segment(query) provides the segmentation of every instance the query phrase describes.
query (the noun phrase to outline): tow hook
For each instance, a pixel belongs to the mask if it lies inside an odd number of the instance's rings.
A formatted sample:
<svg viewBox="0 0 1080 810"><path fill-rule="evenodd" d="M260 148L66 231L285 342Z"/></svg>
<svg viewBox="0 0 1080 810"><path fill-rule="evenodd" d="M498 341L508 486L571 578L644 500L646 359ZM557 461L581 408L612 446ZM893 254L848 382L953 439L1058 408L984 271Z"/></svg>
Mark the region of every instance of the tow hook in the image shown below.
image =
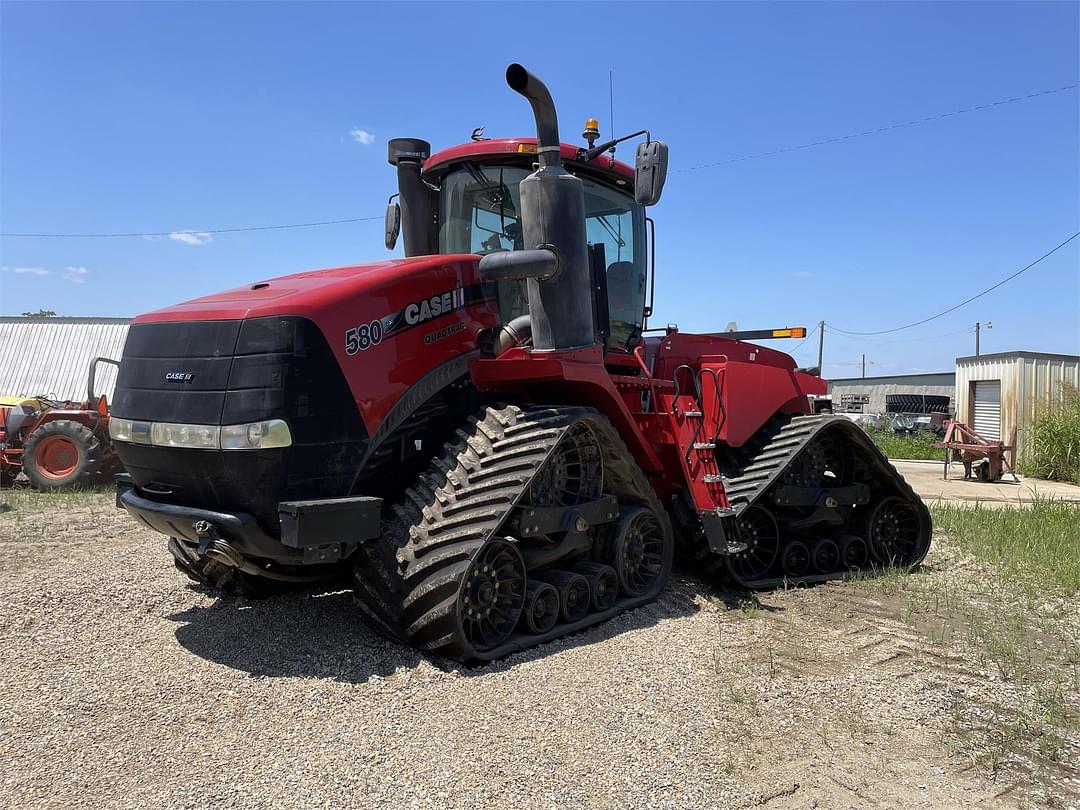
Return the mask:
<svg viewBox="0 0 1080 810"><path fill-rule="evenodd" d="M197 552L200 557L204 556L209 550L212 543L221 539L216 527L206 520L198 520L193 525L193 529L198 536L199 540Z"/></svg>

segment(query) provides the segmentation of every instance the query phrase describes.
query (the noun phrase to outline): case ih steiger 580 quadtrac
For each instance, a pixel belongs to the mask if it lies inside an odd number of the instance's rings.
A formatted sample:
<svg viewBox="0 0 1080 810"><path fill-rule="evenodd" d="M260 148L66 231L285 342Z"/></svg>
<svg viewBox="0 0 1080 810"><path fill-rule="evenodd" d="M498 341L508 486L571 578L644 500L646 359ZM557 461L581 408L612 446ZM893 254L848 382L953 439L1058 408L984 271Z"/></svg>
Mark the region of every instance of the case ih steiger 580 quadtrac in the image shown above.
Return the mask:
<svg viewBox="0 0 1080 810"><path fill-rule="evenodd" d="M536 139L479 140L436 153L423 140L392 139L388 158L397 170L400 200L387 211L387 243L392 247L401 228L406 259L279 277L144 315L130 328L115 394L111 433L129 475L119 480L118 504L165 536L178 567L199 582L251 591L281 583L310 583L351 574L360 614L378 630L396 639L459 660L488 660L588 626L657 597L677 556L694 574L725 575L747 588L820 581L873 565L915 565L928 550L931 527L927 509L861 431L844 418L810 415L808 395L825 393L822 379L797 370L790 356L728 335L643 334L652 285L645 208L658 200L666 171L667 147L645 134L633 168L613 160L590 120L583 149L559 142L555 108L545 85L519 65L508 67L506 81L533 106Z"/></svg>

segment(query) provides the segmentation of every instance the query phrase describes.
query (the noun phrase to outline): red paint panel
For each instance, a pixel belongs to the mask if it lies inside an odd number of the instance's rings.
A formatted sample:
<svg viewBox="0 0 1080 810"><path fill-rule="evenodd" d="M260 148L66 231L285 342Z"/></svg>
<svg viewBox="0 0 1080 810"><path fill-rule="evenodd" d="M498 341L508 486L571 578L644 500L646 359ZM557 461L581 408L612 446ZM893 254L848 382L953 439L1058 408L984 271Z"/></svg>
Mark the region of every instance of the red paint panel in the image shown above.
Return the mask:
<svg viewBox="0 0 1080 810"><path fill-rule="evenodd" d="M432 171L450 163L470 159L478 159L486 156L513 155L521 154L518 147L534 148L537 142L535 138L513 138L473 142L452 147L433 154L424 164L424 172ZM631 180L634 176L633 167L610 157L605 153L586 165L590 167L610 172ZM560 147L560 156L564 161L577 162L578 146L562 143Z"/></svg>

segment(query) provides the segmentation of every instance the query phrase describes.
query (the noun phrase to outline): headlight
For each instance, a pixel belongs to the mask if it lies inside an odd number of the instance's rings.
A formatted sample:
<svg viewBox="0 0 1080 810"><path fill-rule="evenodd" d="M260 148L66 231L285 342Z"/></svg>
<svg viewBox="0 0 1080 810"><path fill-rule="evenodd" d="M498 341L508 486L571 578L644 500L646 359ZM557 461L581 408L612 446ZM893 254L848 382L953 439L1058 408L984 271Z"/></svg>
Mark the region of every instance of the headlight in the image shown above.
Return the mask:
<svg viewBox="0 0 1080 810"><path fill-rule="evenodd" d="M110 437L115 441L158 446L229 450L264 449L287 447L292 444L291 432L285 420L275 419L237 425L224 426L163 423L124 419L113 417L110 421L109 429Z"/></svg>
<svg viewBox="0 0 1080 810"><path fill-rule="evenodd" d="M109 432L110 438L115 441L133 442L132 431L133 420L111 417L109 424Z"/></svg>
<svg viewBox="0 0 1080 810"><path fill-rule="evenodd" d="M219 449L219 430L218 426L177 424L171 423L151 423L151 444L158 446L187 447L207 449Z"/></svg>
<svg viewBox="0 0 1080 810"><path fill-rule="evenodd" d="M254 423L228 426L222 426L220 430L220 446L222 450L264 449L286 447L292 444L290 431L288 425L284 420L276 419Z"/></svg>

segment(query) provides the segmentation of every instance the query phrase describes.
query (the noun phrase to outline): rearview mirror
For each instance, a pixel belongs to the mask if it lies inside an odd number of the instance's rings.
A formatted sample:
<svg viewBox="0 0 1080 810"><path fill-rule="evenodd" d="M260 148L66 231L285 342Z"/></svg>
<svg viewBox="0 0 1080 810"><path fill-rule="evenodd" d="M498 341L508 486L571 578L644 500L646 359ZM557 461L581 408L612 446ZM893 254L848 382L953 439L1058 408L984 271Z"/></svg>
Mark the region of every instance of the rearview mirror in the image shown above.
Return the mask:
<svg viewBox="0 0 1080 810"><path fill-rule="evenodd" d="M385 244L388 250L394 250L399 235L401 218L400 211L400 205L392 199L388 204L385 216Z"/></svg>
<svg viewBox="0 0 1080 810"><path fill-rule="evenodd" d="M666 178L668 159L668 145L661 141L649 141L639 145L636 152L635 165L635 201L642 206L651 206L659 201Z"/></svg>

